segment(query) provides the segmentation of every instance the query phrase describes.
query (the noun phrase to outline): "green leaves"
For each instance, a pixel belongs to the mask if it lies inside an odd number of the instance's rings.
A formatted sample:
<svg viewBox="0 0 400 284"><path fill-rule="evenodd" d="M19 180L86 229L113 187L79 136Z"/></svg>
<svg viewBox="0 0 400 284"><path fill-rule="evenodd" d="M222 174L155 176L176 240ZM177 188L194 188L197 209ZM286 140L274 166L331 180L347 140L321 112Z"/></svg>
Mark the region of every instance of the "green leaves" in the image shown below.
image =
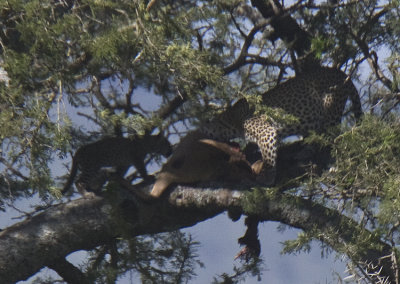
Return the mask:
<svg viewBox="0 0 400 284"><path fill-rule="evenodd" d="M400 134L397 123L394 121L385 122L373 116L366 116L360 126L355 127L336 138L335 143L335 149L333 154L336 159L336 173L335 171L336 184L344 188L350 188L350 187L367 190L370 194L379 195L384 194L383 188L386 182L394 175L399 174L400 164Z"/></svg>
<svg viewBox="0 0 400 284"><path fill-rule="evenodd" d="M140 276L143 283L188 283L196 275L194 271L198 266L203 267L203 263L198 258L197 250L200 244L193 240L192 236L175 230L174 232L164 233L151 236L137 237L133 239L123 240L119 240L112 244L100 247L92 252L90 259L86 265L86 269L92 281L104 283L113 283L125 272L134 269Z"/></svg>

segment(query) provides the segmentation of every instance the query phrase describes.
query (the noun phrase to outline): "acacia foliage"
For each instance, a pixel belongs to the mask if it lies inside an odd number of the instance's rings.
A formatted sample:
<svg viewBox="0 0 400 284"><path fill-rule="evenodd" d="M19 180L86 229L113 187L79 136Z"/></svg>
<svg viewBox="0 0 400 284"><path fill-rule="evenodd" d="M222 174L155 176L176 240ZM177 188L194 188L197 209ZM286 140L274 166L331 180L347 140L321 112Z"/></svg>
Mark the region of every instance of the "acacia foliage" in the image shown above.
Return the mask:
<svg viewBox="0 0 400 284"><path fill-rule="evenodd" d="M283 1L242 1L234 0L212 1L138 1L10 0L0 2L0 64L8 79L0 81L0 179L1 209L19 197L25 198L39 192L42 199L47 200L58 193L59 179L67 171L55 172L53 165L64 161L65 157L79 146L104 135L117 135L163 129L167 136L184 132L186 123L194 124L211 117L223 107L243 95L252 103L260 102L260 94L299 71L302 58L311 55L323 65L342 68L357 84L367 116L361 124L351 128L345 128L332 144L335 165L319 177L311 175L289 192L304 197L351 217L392 247L395 256L393 263L397 270L398 221L399 147L398 119L399 115L399 1L337 1L317 2L300 0L283 6ZM316 230L288 246L298 248L319 235ZM353 244L352 250L362 250L366 240L360 240L360 246ZM346 249L334 248L343 253L351 253ZM150 109L146 103L150 100L155 100Z"/></svg>

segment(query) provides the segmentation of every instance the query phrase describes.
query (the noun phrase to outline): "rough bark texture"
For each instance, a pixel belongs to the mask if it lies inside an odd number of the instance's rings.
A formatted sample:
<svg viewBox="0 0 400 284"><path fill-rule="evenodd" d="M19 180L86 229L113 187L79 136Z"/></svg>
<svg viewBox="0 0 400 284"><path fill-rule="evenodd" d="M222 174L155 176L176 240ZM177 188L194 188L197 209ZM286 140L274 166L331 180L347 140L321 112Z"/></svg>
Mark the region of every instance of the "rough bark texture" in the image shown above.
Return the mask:
<svg viewBox="0 0 400 284"><path fill-rule="evenodd" d="M184 227L190 226L224 211L229 205L238 201L229 190L197 190L193 191L179 187L168 199L157 200L151 203L144 203L136 202L135 195L126 195L117 202L108 203L107 198L97 197L80 199L54 206L37 215L3 230L0 234L0 275L1 283L11 283L28 278L45 266L54 267L54 262L74 251L92 249L99 245L108 243L114 238L120 235L122 230L133 236L169 231ZM124 220L115 221L116 213L120 216L125 216ZM122 222L129 226L122 226Z"/></svg>
<svg viewBox="0 0 400 284"><path fill-rule="evenodd" d="M176 186L173 190L159 199L152 201L144 201L131 191L125 189L113 190L105 197L84 198L54 206L24 221L14 225L0 232L0 275L1 283L11 283L28 278L46 266L60 272L70 269L67 264L59 261L68 254L78 250L88 250L109 242L120 235L127 234L132 237L140 235L169 231L193 225L232 208L255 217L261 221L278 221L288 225L308 231L318 230L320 239L336 249L340 249L355 242L361 236L370 236L370 243L362 252L349 256L352 260L383 265L381 275L387 275L391 281L396 278L390 267L390 259L384 258L391 253L391 248L377 239L368 231L359 227L357 223L335 211L295 196L280 194L255 201L258 209L253 212L246 212L242 202L246 197L244 191L237 190L237 185L231 188L224 186L205 187ZM294 168L307 168L310 160L318 161L321 155L320 151L307 149L308 159L302 150L295 152L304 154L301 159L297 156L286 157ZM301 147L295 144L289 147L285 153L291 153L291 147ZM338 231L339 226L342 230Z"/></svg>
<svg viewBox="0 0 400 284"><path fill-rule="evenodd" d="M104 199L99 197L76 200L55 206L27 220L17 224L1 232L0 237L0 278L3 283L10 283L25 279L34 274L45 266L53 267L54 262L74 251L91 249L101 244L107 243L119 235L121 229L114 219L113 208L116 204L111 205ZM123 227L133 236L163 232L194 225L198 222L214 216L232 207L240 207L240 202L244 197L244 192L236 190L195 188L182 186L177 186L168 197L152 203L142 204L135 202L133 198L127 198L119 204L123 211L130 213L125 220L130 224L129 228ZM340 245L352 244L361 234L368 234L368 231L360 229L355 222L340 214L335 211L292 196L262 200L264 210L258 212L257 217L262 221L278 221L308 231L317 228L321 231L321 240L329 244L334 248ZM371 237L371 244L380 245L382 249L367 248L361 255L349 256L356 261L372 262L378 264L379 259L391 253L390 247ZM394 279L388 263L382 262L383 268L382 274ZM339 225L347 227L340 232L336 232ZM337 235L331 238L334 231ZM356 230L360 234L353 234Z"/></svg>
<svg viewBox="0 0 400 284"><path fill-rule="evenodd" d="M90 249L95 247L100 244L109 242L116 235L112 229L115 226L109 216L110 206L103 200L99 198L93 199L81 199L52 207L43 212L24 221L16 224L0 232L0 278L2 283L10 283L27 278L42 268L63 257L77 249Z"/></svg>

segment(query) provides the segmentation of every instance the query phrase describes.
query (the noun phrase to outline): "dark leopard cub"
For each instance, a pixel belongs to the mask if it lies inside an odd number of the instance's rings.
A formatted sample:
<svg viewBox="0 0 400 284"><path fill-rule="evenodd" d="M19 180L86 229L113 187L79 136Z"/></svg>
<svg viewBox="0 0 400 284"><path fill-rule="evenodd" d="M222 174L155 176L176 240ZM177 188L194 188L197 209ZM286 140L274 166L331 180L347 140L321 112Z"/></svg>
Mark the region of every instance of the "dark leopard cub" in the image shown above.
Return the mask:
<svg viewBox="0 0 400 284"><path fill-rule="evenodd" d="M146 135L142 137L137 137L133 139L118 137L110 137L102 139L96 142L85 145L79 148L74 155L72 165L71 172L69 177L62 192L63 195L69 190L79 169L81 172L75 184L80 193L84 194L84 192L89 191L95 192L100 190L107 179L107 175L101 169L107 167L115 167L118 174L123 175L129 167L133 165L140 174L145 180L148 176L144 162L146 155L150 153L155 153L163 155L166 157L170 155L172 151L169 141L160 134L158 135Z"/></svg>

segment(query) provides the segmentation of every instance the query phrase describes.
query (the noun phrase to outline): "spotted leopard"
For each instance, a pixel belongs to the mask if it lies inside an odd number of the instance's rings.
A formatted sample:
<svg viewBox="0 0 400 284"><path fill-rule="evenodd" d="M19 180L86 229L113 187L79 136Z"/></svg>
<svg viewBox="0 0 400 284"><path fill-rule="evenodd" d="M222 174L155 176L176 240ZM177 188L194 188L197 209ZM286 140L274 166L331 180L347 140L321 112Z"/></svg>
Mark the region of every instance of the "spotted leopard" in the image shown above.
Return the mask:
<svg viewBox="0 0 400 284"><path fill-rule="evenodd" d="M307 136L310 131L323 132L331 126L338 125L341 121L347 100L350 99L352 104L352 111L357 121L362 114L360 98L354 85L344 72L333 68L321 67L298 75L277 86L263 94L262 103L269 107L281 109L286 113L297 118L296 122L284 123L278 123L264 115L254 116L246 101L242 99L215 119L201 127L201 131L211 138L220 141L226 141L236 137L245 137L247 141L255 142L261 150L264 168L275 168L278 148L284 138L293 135Z"/></svg>

